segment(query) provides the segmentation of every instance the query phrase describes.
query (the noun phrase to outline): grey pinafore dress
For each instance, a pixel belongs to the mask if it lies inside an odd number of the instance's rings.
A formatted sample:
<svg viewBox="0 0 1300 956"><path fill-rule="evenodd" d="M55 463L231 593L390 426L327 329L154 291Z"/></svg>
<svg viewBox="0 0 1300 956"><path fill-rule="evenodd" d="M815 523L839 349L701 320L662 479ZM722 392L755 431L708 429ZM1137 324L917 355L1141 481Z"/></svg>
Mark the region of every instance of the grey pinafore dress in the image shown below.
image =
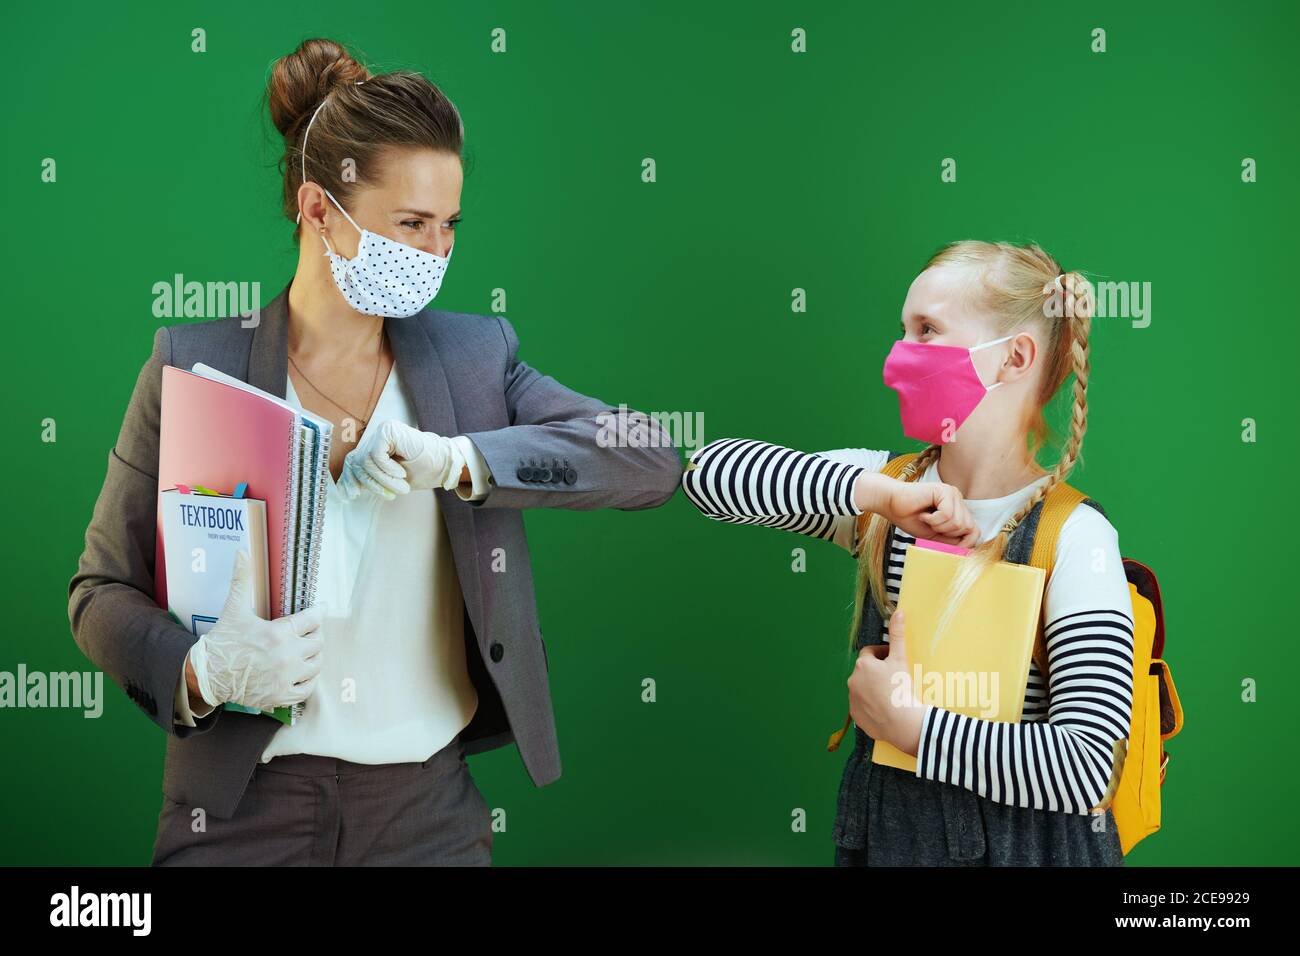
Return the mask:
<svg viewBox="0 0 1300 956"><path fill-rule="evenodd" d="M870 762L873 740L854 724L855 744L843 771L833 832L836 865L1005 866L1063 865L1068 866L1122 866L1123 858L1113 813L1106 809L1104 817L1019 807L990 800L964 788L916 777L913 773ZM1011 535L1004 560L1027 565L1043 504L1041 500ZM873 602L866 600L856 646L885 644L882 617ZM1084 501L1105 515L1100 505L1088 498Z"/></svg>

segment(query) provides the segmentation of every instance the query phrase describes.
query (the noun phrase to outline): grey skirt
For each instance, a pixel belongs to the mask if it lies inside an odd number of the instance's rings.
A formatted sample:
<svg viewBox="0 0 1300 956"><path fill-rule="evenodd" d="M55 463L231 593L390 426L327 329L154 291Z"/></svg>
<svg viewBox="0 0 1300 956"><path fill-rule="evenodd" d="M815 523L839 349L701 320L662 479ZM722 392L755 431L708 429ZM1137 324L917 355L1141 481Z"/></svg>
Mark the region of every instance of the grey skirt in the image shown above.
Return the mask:
<svg viewBox="0 0 1300 956"><path fill-rule="evenodd" d="M954 785L919 778L910 772L870 763L872 739L854 726L855 745L843 771L834 830L836 866L1121 866L1123 857L1113 813L1086 815L1019 807L996 802Z"/></svg>

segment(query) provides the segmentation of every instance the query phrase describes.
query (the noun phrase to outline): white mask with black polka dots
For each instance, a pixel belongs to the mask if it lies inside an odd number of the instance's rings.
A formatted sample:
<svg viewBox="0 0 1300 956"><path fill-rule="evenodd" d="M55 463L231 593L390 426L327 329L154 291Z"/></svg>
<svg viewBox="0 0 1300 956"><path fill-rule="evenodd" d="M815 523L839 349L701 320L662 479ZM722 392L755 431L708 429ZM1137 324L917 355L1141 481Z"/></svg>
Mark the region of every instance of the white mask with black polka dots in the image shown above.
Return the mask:
<svg viewBox="0 0 1300 956"><path fill-rule="evenodd" d="M409 317L421 311L436 295L454 249L449 249L446 257L441 257L373 233L359 227L331 194L325 190L330 199L360 234L357 253L351 260L335 253L323 233L334 281L344 297L353 308L368 315L394 317Z"/></svg>

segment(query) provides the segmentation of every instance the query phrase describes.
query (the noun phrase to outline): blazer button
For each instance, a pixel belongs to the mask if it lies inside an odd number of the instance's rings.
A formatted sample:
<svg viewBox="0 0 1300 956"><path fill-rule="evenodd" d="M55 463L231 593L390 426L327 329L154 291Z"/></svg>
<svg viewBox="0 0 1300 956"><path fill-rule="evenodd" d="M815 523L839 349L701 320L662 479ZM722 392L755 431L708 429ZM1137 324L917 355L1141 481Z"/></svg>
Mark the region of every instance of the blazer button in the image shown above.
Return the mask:
<svg viewBox="0 0 1300 956"><path fill-rule="evenodd" d="M494 662L500 662L504 655L504 648L502 644L498 642L493 642L490 647L489 651L491 660Z"/></svg>
<svg viewBox="0 0 1300 956"><path fill-rule="evenodd" d="M577 474L576 469L569 467L564 470L564 482L569 485L576 483Z"/></svg>
<svg viewBox="0 0 1300 956"><path fill-rule="evenodd" d="M552 473L550 468L541 468L537 479L542 482L550 482L552 479Z"/></svg>
<svg viewBox="0 0 1300 956"><path fill-rule="evenodd" d="M517 470L517 479L523 482L529 482L532 480L531 469L526 467L522 467Z"/></svg>

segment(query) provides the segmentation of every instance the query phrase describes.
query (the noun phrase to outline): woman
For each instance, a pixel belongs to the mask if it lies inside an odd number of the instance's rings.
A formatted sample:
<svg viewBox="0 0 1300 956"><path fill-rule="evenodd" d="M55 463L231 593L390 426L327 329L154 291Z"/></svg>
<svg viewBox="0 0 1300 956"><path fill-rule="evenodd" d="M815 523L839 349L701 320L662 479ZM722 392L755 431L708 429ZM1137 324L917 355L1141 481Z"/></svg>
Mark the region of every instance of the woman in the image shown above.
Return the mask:
<svg viewBox="0 0 1300 956"><path fill-rule="evenodd" d="M515 742L535 784L550 783L560 768L521 507L649 509L671 497L681 475L677 451L653 423L637 413L612 419L606 404L573 391L516 359L517 338L505 318L429 310L451 258L461 201L463 128L457 109L436 87L414 72L373 75L332 41L316 39L276 62L267 93L271 118L285 139L283 213L298 226L299 262L292 280L251 326L238 316L158 329L153 354L139 375L70 590L70 618L77 643L169 734L155 864L487 864L493 837L489 810L468 772L465 755ZM318 605L272 622L248 611L246 569L239 561L225 609L210 631L197 638L153 603L160 380L164 363L187 369L200 360L334 422ZM302 701L305 713L293 726L221 706L228 703L259 710ZM621 433L639 426L641 441Z"/></svg>
<svg viewBox="0 0 1300 956"><path fill-rule="evenodd" d="M891 706L896 681L909 679L902 654L879 658L869 646L904 639L905 621L895 611L906 553L918 536L972 548L967 582L986 564L1003 558L1027 564L1041 503L1055 483L1066 481L1080 454L1087 421L1091 288L1038 247L968 241L951 244L934 256L911 285L903 310L902 333L884 366L885 382L899 391L904 433L929 445L896 479L880 474L891 452L856 448L810 455L758 441L718 440L692 454L682 481L688 498L714 520L781 528L832 541L860 557L853 636L860 657L848 684L856 743L842 777L834 834L839 865L1119 865L1123 859L1112 813L1090 814L1103 799L1112 775L1114 743L1127 738L1132 705L1132 607L1115 531L1095 502L1074 508L1059 534L1055 564L1043 599L1048 680L1032 662L1021 724L993 723L929 705ZM1070 432L1055 467L1044 469L1035 461L1049 431L1042 412L1072 371L1074 379ZM915 774L869 760L878 738L918 758Z"/></svg>

